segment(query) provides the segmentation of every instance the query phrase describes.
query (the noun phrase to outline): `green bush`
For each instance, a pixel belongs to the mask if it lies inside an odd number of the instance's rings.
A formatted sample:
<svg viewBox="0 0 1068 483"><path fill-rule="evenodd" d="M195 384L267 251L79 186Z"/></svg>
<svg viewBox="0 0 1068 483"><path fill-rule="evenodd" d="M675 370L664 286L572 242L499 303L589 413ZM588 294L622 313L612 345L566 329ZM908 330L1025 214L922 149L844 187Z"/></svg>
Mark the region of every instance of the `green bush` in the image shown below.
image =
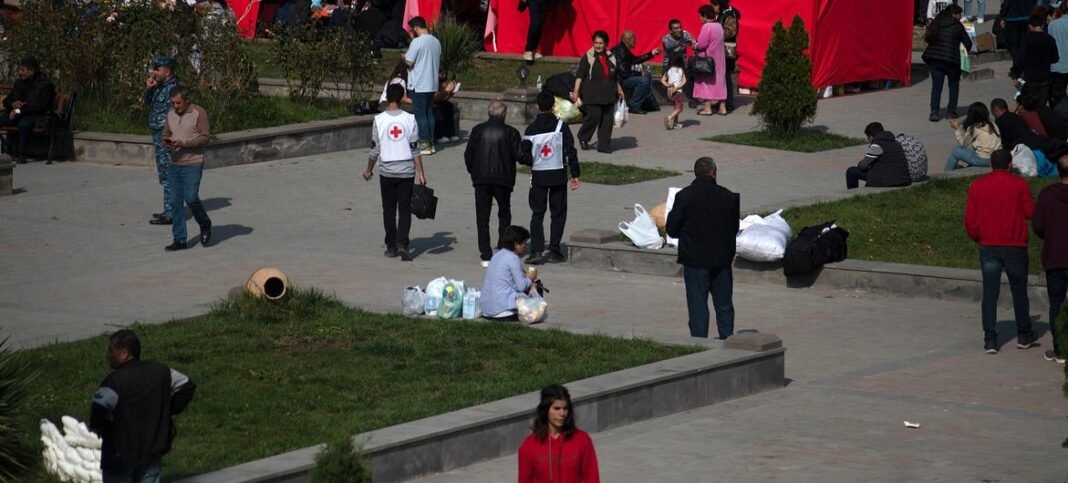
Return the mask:
<svg viewBox="0 0 1068 483"><path fill-rule="evenodd" d="M28 394L29 385L36 375L26 359L5 346L8 339L0 340L0 482L15 481L22 481L21 476L33 463L34 453L27 437L20 429L18 422L23 403Z"/></svg>
<svg viewBox="0 0 1068 483"><path fill-rule="evenodd" d="M347 91L350 100L356 102L363 91L370 89L370 85L375 79L369 38L361 32L350 28L319 30L311 23L292 27L277 26L273 29L277 35L271 49L272 55L286 80L291 100L311 103L317 98L325 82L331 81L336 89Z"/></svg>
<svg viewBox="0 0 1068 483"><path fill-rule="evenodd" d="M760 116L763 129L773 136L792 137L800 131L803 124L812 121L816 113L818 94L811 82L812 64L806 52L809 42L802 18L795 16L788 30L784 26L781 20L774 25L770 44L766 52L766 62L758 87L758 94L750 114Z"/></svg>
<svg viewBox="0 0 1068 483"><path fill-rule="evenodd" d="M372 474L359 449L353 443L351 437L346 437L328 444L316 457L316 465L312 470L310 476L310 483L370 483L372 479Z"/></svg>
<svg viewBox="0 0 1068 483"><path fill-rule="evenodd" d="M448 72L453 74L462 72L470 68L477 49L478 38L475 32L469 27L459 22L452 13L444 12L433 25L433 34L439 41L441 45L441 54L440 65Z"/></svg>

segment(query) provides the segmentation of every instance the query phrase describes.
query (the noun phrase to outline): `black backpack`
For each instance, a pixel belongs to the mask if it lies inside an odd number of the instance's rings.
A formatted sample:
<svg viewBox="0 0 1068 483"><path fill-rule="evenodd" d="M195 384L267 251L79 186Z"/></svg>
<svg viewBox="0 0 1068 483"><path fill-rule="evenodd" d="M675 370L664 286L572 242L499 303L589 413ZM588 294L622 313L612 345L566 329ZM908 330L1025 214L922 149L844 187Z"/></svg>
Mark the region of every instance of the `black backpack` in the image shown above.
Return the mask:
<svg viewBox="0 0 1068 483"><path fill-rule="evenodd" d="M847 240L849 233L843 229L834 225L834 220L822 224L803 228L793 240L787 245L783 260L784 273L787 277L810 274L816 272L826 263L841 261L847 259Z"/></svg>

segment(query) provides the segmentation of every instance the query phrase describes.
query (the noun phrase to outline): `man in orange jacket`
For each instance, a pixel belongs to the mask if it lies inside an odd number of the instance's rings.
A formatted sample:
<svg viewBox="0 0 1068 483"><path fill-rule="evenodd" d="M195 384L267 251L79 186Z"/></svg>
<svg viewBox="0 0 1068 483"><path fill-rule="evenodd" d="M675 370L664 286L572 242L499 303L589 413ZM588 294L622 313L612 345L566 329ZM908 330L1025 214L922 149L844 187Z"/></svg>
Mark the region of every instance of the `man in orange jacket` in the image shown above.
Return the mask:
<svg viewBox="0 0 1068 483"><path fill-rule="evenodd" d="M1027 182L1008 171L1012 158L1009 152L1003 149L991 153L992 172L975 180L969 188L964 222L968 236L980 245L980 259L983 283L981 314L984 337L984 348L987 354L997 354L999 346L996 327L997 321L997 302L1000 290L1002 270L1007 274L1012 294L1017 332L1017 349L1028 349L1039 345L1031 324L1027 291L1028 269L1028 221L1032 216L1034 204Z"/></svg>

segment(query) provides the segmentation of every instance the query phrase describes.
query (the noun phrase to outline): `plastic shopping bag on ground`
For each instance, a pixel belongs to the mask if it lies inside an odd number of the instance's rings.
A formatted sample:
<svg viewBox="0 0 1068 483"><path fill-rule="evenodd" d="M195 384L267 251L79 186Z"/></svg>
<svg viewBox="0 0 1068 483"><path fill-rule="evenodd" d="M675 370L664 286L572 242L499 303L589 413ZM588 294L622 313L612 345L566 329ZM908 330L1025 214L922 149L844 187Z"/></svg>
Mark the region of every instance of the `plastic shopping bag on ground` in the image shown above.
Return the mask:
<svg viewBox="0 0 1068 483"><path fill-rule="evenodd" d="M441 303L438 309L438 317L445 319L456 318L462 317L463 311L463 301L465 293L465 285L463 281L450 280L443 286Z"/></svg>
<svg viewBox="0 0 1068 483"><path fill-rule="evenodd" d="M631 240L637 247L647 249L658 249L662 248L664 241L660 235L655 223L647 211L639 204L634 204L635 218L632 222L620 222L618 226L619 230Z"/></svg>
<svg viewBox="0 0 1068 483"><path fill-rule="evenodd" d="M623 127L629 119L629 115L627 106L624 100L620 99L616 106L614 117L614 127L619 128Z"/></svg>
<svg viewBox="0 0 1068 483"><path fill-rule="evenodd" d="M405 288L402 297L402 315L420 315L425 313L425 294L420 286L410 286Z"/></svg>
<svg viewBox="0 0 1068 483"><path fill-rule="evenodd" d="M429 316L435 316L442 301L442 294L445 286L449 281L443 277L439 277L427 283L427 288L425 294L425 314Z"/></svg>
<svg viewBox="0 0 1068 483"><path fill-rule="evenodd" d="M670 187L668 193L667 202L666 200L665 220L669 216L674 204L675 197L680 190L681 192L681 188ZM673 238L669 236L666 236L666 241L667 245L678 248L679 239Z"/></svg>
<svg viewBox="0 0 1068 483"><path fill-rule="evenodd" d="M547 303L541 296L536 294L532 295L518 294L516 301L517 310L520 321L529 324L535 324L543 322L547 315Z"/></svg>
<svg viewBox="0 0 1068 483"><path fill-rule="evenodd" d="M463 301L463 305L462 316L464 319L471 320L481 317L481 312L479 307L480 297L480 291L472 289L470 289L464 294Z"/></svg>
<svg viewBox="0 0 1068 483"><path fill-rule="evenodd" d="M1058 174L1057 168L1055 164L1049 160L1041 150L1033 150L1037 164L1037 176L1043 178L1052 177L1056 177Z"/></svg>
<svg viewBox="0 0 1068 483"><path fill-rule="evenodd" d="M745 218L750 222L739 234L736 239L737 256L747 260L759 262L771 262L781 260L785 253L786 246L791 235L791 228L779 211L758 220L751 218L756 215Z"/></svg>
<svg viewBox="0 0 1068 483"><path fill-rule="evenodd" d="M1028 177L1033 177L1037 176L1037 161L1032 150L1023 144L1019 144L1012 149L1012 159L1011 166L1017 170L1022 175Z"/></svg>

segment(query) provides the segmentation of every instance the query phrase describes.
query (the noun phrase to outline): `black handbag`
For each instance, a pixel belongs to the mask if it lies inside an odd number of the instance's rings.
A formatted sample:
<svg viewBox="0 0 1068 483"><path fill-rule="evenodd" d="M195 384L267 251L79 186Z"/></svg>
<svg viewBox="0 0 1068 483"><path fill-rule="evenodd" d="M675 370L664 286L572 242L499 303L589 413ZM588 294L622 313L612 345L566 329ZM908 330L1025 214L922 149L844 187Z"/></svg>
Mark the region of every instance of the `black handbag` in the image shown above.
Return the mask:
<svg viewBox="0 0 1068 483"><path fill-rule="evenodd" d="M434 219L436 215L436 210L438 199L434 194L434 190L424 185L417 184L413 186L411 205L411 213L420 219Z"/></svg>
<svg viewBox="0 0 1068 483"><path fill-rule="evenodd" d="M689 71L696 74L709 75L714 75L716 72L716 67L713 59L705 56L695 55L689 59L688 68Z"/></svg>

